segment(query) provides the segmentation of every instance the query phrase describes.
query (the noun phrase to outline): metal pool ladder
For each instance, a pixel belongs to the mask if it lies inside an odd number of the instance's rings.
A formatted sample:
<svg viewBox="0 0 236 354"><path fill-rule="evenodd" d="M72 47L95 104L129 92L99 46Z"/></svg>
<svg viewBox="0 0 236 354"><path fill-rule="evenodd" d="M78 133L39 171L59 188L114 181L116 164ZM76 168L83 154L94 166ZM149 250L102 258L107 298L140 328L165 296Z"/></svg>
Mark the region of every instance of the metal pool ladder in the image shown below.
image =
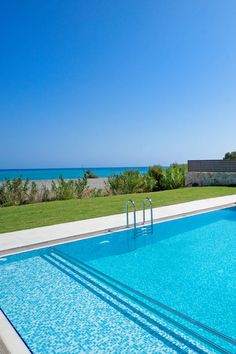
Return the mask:
<svg viewBox="0 0 236 354"><path fill-rule="evenodd" d="M143 226L139 228L137 228L136 215L136 209L135 202L131 199L127 201L126 206L126 227L128 228L130 227L129 218L129 204L131 204L133 208L133 212L134 224L133 222L134 228L134 237L142 236L150 234L154 233L153 232L153 212L152 201L149 197L145 197L142 202L143 216L143 223L142 221ZM150 215L150 224L146 225L146 205L147 201L149 203Z"/></svg>
<svg viewBox="0 0 236 354"><path fill-rule="evenodd" d="M146 207L146 202L150 203L149 204L150 214L150 225L149 225L151 229L152 234L153 232L153 209L152 202L151 198L147 197L143 199L143 225L145 225L145 221L146 221L145 217Z"/></svg>
<svg viewBox="0 0 236 354"><path fill-rule="evenodd" d="M133 207L133 211L134 225L134 230L136 230L136 208L135 203L134 201L130 199L130 200L127 201L126 206L126 227L128 228L130 227L129 220L129 205L130 203Z"/></svg>

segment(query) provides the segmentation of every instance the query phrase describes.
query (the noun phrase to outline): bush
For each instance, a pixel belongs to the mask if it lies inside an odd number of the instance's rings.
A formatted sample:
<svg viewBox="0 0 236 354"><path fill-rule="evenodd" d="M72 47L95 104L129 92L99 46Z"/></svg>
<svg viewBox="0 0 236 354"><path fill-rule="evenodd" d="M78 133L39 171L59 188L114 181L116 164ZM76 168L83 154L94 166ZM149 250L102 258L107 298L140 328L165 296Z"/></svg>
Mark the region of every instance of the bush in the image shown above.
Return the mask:
<svg viewBox="0 0 236 354"><path fill-rule="evenodd" d="M153 188L153 191L164 190L166 186L166 172L164 168L162 166L158 165L154 165L154 166L149 167L148 172L147 174L155 180L155 184Z"/></svg>
<svg viewBox="0 0 236 354"><path fill-rule="evenodd" d="M187 170L187 165L174 163L175 164L170 165L166 170L165 187L167 189L174 189L182 187L186 186L185 185L185 173Z"/></svg>
<svg viewBox="0 0 236 354"><path fill-rule="evenodd" d="M63 177L60 177L57 182L53 181L52 180L51 186L51 190L54 195L56 200L65 200L75 198L81 198L84 191L87 185L87 179L86 175L82 178L84 179L70 180L66 181Z"/></svg>
<svg viewBox="0 0 236 354"><path fill-rule="evenodd" d="M29 203L33 203L37 201L38 189L37 184L33 181L31 184L28 196L28 201Z"/></svg>
<svg viewBox="0 0 236 354"><path fill-rule="evenodd" d="M77 198L82 198L83 194L87 187L87 176L86 173L82 179L78 179L74 181L74 192Z"/></svg>
<svg viewBox="0 0 236 354"><path fill-rule="evenodd" d="M0 206L7 206L7 201L8 201L5 189L4 183L3 182L0 186Z"/></svg>
<svg viewBox="0 0 236 354"><path fill-rule="evenodd" d="M236 151L231 151L233 152L227 152L224 157L223 160L231 160L236 159Z"/></svg>
<svg viewBox="0 0 236 354"><path fill-rule="evenodd" d="M125 171L122 177L122 182L123 180L122 187L122 192L126 194L131 193L137 193L142 191L143 181L142 177L139 171L136 171L128 170L126 171Z"/></svg>
<svg viewBox="0 0 236 354"><path fill-rule="evenodd" d="M93 188L88 188L85 195L87 198L91 198L105 196L106 194L101 188L97 188L95 187Z"/></svg>
<svg viewBox="0 0 236 354"><path fill-rule="evenodd" d="M148 175L154 178L155 180L155 185L153 190L155 191L168 189L172 189L179 188L185 186L185 173L187 170L187 165L183 164L172 163L174 164L170 165L167 169L165 169L159 165L155 165L149 168L148 173Z"/></svg>
<svg viewBox="0 0 236 354"><path fill-rule="evenodd" d="M46 201L50 201L52 199L51 196L50 190L49 190L47 186L43 185L42 187L41 194L39 198L39 201L46 202Z"/></svg>
<svg viewBox="0 0 236 354"><path fill-rule="evenodd" d="M127 171L126 171L122 174L118 175L114 175L108 178L108 182L107 183L108 187L112 194L120 194L137 193L146 191L147 192L152 191L155 184L155 179L154 181L153 177L147 175L143 176L139 171L133 170L129 170Z"/></svg>
<svg viewBox="0 0 236 354"><path fill-rule="evenodd" d="M123 189L123 179L122 175L115 175L108 177L106 184L107 190L111 192L111 193L115 195L121 193L121 192Z"/></svg>
<svg viewBox="0 0 236 354"><path fill-rule="evenodd" d="M74 187L74 182L75 181L71 180L66 181L63 177L59 177L58 181L57 182L53 181L51 183L51 190L54 195L56 200L65 200L74 198L74 190L73 185Z"/></svg>
<svg viewBox="0 0 236 354"><path fill-rule="evenodd" d="M118 175L114 175L108 178L108 184L112 194L124 194L137 192L140 190L142 182L140 173L137 171L133 171L129 170L131 171L126 171L122 174Z"/></svg>
<svg viewBox="0 0 236 354"><path fill-rule="evenodd" d="M19 177L12 180L7 179L1 184L0 189L0 205L3 206L19 205L27 203L30 199L34 198L34 197L36 193L35 188L35 184L30 184L29 179L24 180L20 177Z"/></svg>
<svg viewBox="0 0 236 354"><path fill-rule="evenodd" d="M26 204L26 203L43 202L53 200L63 200L75 198L81 198L85 192L87 188L87 178L85 175L82 179L74 180L66 180L62 177L59 178L58 181L52 181L50 189L44 185L42 185L39 191L36 182L30 182L29 179L24 180L20 177L12 180L7 179L2 183L0 185L0 207L7 206ZM101 190L94 191L91 192L91 195L101 195Z"/></svg>

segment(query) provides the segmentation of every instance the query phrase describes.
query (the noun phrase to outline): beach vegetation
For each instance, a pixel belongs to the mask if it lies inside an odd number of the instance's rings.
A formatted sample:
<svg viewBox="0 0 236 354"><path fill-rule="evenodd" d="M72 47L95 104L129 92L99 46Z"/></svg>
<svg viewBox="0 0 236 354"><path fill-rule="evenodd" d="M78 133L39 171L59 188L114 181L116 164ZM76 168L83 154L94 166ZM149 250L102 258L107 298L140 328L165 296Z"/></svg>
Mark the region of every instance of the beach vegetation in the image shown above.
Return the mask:
<svg viewBox="0 0 236 354"><path fill-rule="evenodd" d="M50 186L44 185L38 186L34 181L32 182L28 179L25 180L20 177L11 180L7 179L0 184L0 207L27 204L38 202L43 202L57 200L63 200L87 198L92 198L100 196L134 193L150 192L184 187L185 183L185 179L186 165L182 165L175 163L166 168L156 165L149 168L147 173L143 174L136 170L128 170L120 174L116 174L108 178L103 188L89 188L87 179L92 177L87 171L81 179L65 179L61 176L58 180L53 180Z"/></svg>
<svg viewBox="0 0 236 354"><path fill-rule="evenodd" d="M36 200L36 196L38 191L37 186L35 182L30 182L29 179L24 180L20 177L11 180L10 179L6 179L0 186L0 206L5 206L20 205L25 204L29 202L32 203Z"/></svg>
<svg viewBox="0 0 236 354"><path fill-rule="evenodd" d="M20 177L11 180L7 179L0 184L0 207L4 207L16 205L29 204L36 202L43 202L55 200L66 200L76 198L82 198L83 194L87 188L87 178L85 175L82 179L72 180L66 180L62 177L55 181L53 180L50 187L43 185L39 188L35 182L28 179L25 180ZM91 194L95 195L95 191Z"/></svg>
<svg viewBox="0 0 236 354"><path fill-rule="evenodd" d="M163 167L159 165L155 165L149 168L148 173L148 175L152 176L155 180L155 185L153 190L155 191L180 188L185 186L185 174L187 171L187 165L185 164L181 164L173 163L167 168L163 168Z"/></svg>
<svg viewBox="0 0 236 354"><path fill-rule="evenodd" d="M120 194L134 193L149 192L153 190L155 183L155 181L153 177L147 174L146 175L142 175L139 171L135 170L128 170L121 174L114 175L108 178L107 184L108 190L110 190L111 194L115 195Z"/></svg>
<svg viewBox="0 0 236 354"><path fill-rule="evenodd" d="M148 175L154 179L155 181L155 183L153 189L155 191L164 190L166 187L166 169L159 165L155 165L148 168Z"/></svg>
<svg viewBox="0 0 236 354"><path fill-rule="evenodd" d="M231 151L233 152L227 152L224 157L223 160L231 160L236 159L236 151Z"/></svg>

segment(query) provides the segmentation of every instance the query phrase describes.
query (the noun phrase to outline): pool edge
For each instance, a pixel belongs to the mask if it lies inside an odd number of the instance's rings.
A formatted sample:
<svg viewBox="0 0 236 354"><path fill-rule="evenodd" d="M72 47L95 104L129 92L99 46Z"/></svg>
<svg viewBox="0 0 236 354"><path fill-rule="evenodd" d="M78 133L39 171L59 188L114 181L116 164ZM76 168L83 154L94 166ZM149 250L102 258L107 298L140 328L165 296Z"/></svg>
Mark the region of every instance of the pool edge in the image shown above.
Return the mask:
<svg viewBox="0 0 236 354"><path fill-rule="evenodd" d="M0 309L0 353L3 354L29 354L31 353L19 335L16 331L13 326L8 320L2 311Z"/></svg>

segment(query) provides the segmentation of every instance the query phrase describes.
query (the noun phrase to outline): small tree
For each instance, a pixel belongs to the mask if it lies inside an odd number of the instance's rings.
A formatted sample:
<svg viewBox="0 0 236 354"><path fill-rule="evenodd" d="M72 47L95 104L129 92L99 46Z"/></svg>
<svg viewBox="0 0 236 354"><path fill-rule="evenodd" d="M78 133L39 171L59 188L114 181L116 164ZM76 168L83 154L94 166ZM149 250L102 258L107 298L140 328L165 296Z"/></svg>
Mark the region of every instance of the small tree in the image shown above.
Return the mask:
<svg viewBox="0 0 236 354"><path fill-rule="evenodd" d="M148 171L148 175L152 177L155 181L155 184L153 190L156 191L165 189L166 173L165 169L161 166L159 165L156 165L149 167Z"/></svg>
<svg viewBox="0 0 236 354"><path fill-rule="evenodd" d="M236 151L231 151L233 152L227 152L224 157L223 160L231 160L236 159Z"/></svg>

